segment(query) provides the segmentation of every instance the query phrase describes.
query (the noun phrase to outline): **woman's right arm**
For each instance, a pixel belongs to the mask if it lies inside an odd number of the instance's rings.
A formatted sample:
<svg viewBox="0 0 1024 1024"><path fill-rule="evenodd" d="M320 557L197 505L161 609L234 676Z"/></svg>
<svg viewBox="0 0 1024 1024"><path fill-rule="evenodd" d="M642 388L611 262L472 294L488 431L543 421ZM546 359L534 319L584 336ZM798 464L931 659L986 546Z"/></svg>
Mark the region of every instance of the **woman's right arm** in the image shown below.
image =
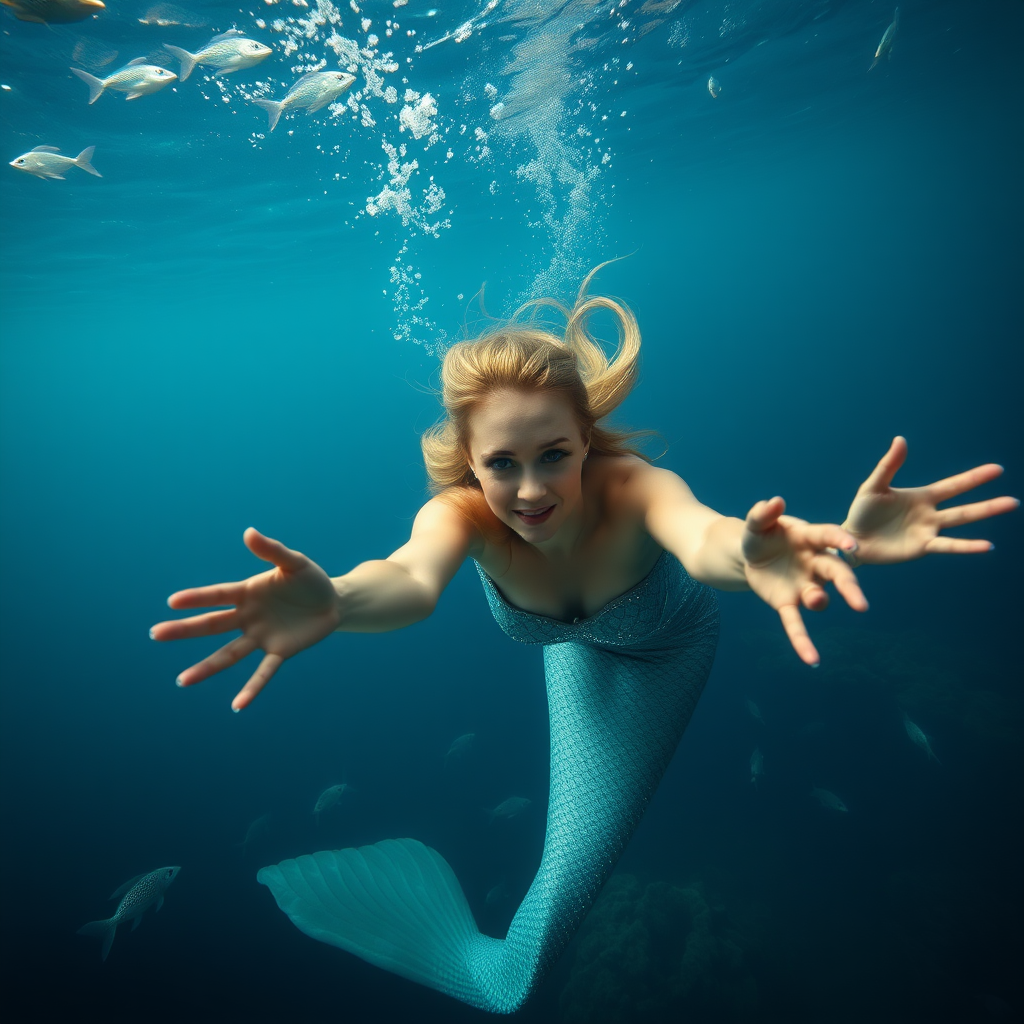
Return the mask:
<svg viewBox="0 0 1024 1024"><path fill-rule="evenodd" d="M236 712L248 705L271 679L283 661L318 642L333 631L380 632L401 628L428 617L465 557L483 547L477 531L452 508L434 498L416 516L410 541L385 560L365 562L334 581L311 559L250 528L242 538L251 551L274 567L246 580L180 591L170 596L168 605L177 610L231 606L182 619L157 623L149 633L154 640L163 641L200 637L240 630L242 634L178 675L178 686L191 686L233 665L259 648L265 653L260 665L231 703Z"/></svg>
<svg viewBox="0 0 1024 1024"><path fill-rule="evenodd" d="M384 632L402 628L427 618L434 610L441 594L469 554L479 554L480 543L478 531L450 506L435 498L426 504L416 516L409 541L386 559L363 562L348 573L332 580L338 600L340 618L336 630L351 632Z"/></svg>

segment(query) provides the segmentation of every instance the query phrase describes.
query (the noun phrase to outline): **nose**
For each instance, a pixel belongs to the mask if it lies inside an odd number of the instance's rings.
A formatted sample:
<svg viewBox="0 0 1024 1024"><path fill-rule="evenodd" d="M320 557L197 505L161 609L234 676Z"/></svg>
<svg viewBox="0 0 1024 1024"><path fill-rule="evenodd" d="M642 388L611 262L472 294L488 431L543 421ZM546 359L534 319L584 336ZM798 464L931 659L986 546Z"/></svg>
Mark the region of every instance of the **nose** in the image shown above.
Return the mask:
<svg viewBox="0 0 1024 1024"><path fill-rule="evenodd" d="M538 502L544 497L546 490L545 486L536 475L530 472L526 472L522 476L518 490L518 499L528 505Z"/></svg>

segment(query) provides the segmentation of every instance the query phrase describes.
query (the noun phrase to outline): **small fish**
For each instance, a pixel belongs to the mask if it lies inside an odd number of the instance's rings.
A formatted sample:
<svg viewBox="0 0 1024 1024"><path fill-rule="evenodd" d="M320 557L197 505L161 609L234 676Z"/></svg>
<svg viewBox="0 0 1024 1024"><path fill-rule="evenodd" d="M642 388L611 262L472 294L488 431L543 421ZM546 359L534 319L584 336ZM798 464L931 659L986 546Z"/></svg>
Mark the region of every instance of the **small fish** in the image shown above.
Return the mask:
<svg viewBox="0 0 1024 1024"><path fill-rule="evenodd" d="M707 87L712 98L718 98L721 92L721 87L719 81L712 76L708 78Z"/></svg>
<svg viewBox="0 0 1024 1024"><path fill-rule="evenodd" d="M512 894L510 888L505 881L501 881L487 892L485 899L485 905L489 907L506 901L510 899Z"/></svg>
<svg viewBox="0 0 1024 1024"><path fill-rule="evenodd" d="M531 805L532 801L527 798L517 797L510 797L501 803L496 807L487 811L492 822L498 819L511 819L521 814Z"/></svg>
<svg viewBox="0 0 1024 1024"><path fill-rule="evenodd" d="M264 109L268 113L269 130L273 131L283 113L291 108L306 108L309 115L334 101L354 83L356 77L344 72L324 71L308 73L297 80L282 100L256 99L252 102Z"/></svg>
<svg viewBox="0 0 1024 1024"><path fill-rule="evenodd" d="M136 876L117 889L111 896L111 900L122 897L114 915L109 919L90 922L80 928L77 934L102 938L101 956L103 961L107 959L118 925L127 920L133 920L133 931L137 928L145 911L152 907L157 911L162 907L165 893L180 871L180 865L158 869L147 874Z"/></svg>
<svg viewBox="0 0 1024 1024"><path fill-rule="evenodd" d="M751 716L764 726L764 722L761 713L756 703L749 699L748 698L745 702L746 709Z"/></svg>
<svg viewBox="0 0 1024 1024"><path fill-rule="evenodd" d="M148 58L140 57L132 61L105 79L101 79L77 68L70 68L72 72L90 87L89 105L93 104L107 88L127 93L126 100L132 100L159 90L176 80L177 76L171 71L148 63Z"/></svg>
<svg viewBox="0 0 1024 1024"><path fill-rule="evenodd" d="M92 165L91 160L95 150L94 146L87 147L75 158L59 155L58 147L39 146L9 162L9 166L26 172L43 179L65 180L63 172L72 167L77 167L95 176L103 177Z"/></svg>
<svg viewBox="0 0 1024 1024"><path fill-rule="evenodd" d="M313 812L318 826L319 824L320 814L336 806L342 798L345 793L352 788L346 784L338 784L325 789L320 795L317 800Z"/></svg>
<svg viewBox="0 0 1024 1024"><path fill-rule="evenodd" d="M819 803L823 807L830 810L843 813L848 813L848 809L842 800L832 792L818 788L813 788L811 794Z"/></svg>
<svg viewBox="0 0 1024 1024"><path fill-rule="evenodd" d="M906 733L913 743L927 754L929 758L934 760L939 765L940 761L931 749L929 740L925 733L904 713L903 716L903 722Z"/></svg>
<svg viewBox="0 0 1024 1024"><path fill-rule="evenodd" d="M875 53L873 62L869 69L873 70L883 57L890 59L893 44L899 28L899 22L900 8L896 6L892 21L885 31Z"/></svg>
<svg viewBox="0 0 1024 1024"><path fill-rule="evenodd" d="M759 748L755 748L750 758L751 782L757 787L758 778L763 776L763 757Z"/></svg>
<svg viewBox="0 0 1024 1024"><path fill-rule="evenodd" d="M105 4L99 0L0 0L3 5L8 7L19 20L44 24L57 24L77 22L91 17L105 8Z"/></svg>
<svg viewBox="0 0 1024 1024"><path fill-rule="evenodd" d="M160 3L147 9L143 15L137 19L139 23L164 27L179 26L190 28L199 28L206 27L207 23L202 16L191 12L172 4Z"/></svg>
<svg viewBox="0 0 1024 1024"><path fill-rule="evenodd" d="M236 845L242 846L242 855L244 857L250 844L263 836L269 829L271 815L268 813L252 821L248 827L245 838L242 843Z"/></svg>
<svg viewBox="0 0 1024 1024"><path fill-rule="evenodd" d="M475 740L475 733L462 734L453 740L445 756L444 767L447 768L449 761L453 757L458 760L465 756L473 747Z"/></svg>
<svg viewBox="0 0 1024 1024"><path fill-rule="evenodd" d="M224 75L251 67L263 60L272 53L272 48L246 37L240 31L233 29L214 37L199 53L194 54L179 47L164 43L165 48L181 62L181 81L187 80L197 64L216 68L216 75Z"/></svg>

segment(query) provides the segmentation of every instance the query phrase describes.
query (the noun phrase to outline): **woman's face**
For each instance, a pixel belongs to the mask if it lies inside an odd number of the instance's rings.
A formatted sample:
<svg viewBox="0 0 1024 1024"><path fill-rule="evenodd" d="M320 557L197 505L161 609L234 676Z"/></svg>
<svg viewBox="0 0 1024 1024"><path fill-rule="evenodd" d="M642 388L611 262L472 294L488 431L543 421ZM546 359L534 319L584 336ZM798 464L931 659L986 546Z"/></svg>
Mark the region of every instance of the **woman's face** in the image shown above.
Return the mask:
<svg viewBox="0 0 1024 1024"><path fill-rule="evenodd" d="M529 543L538 544L551 539L581 505L581 472L586 446L568 399L561 394L536 391L497 391L476 407L469 416L470 465L480 483L490 511Z"/></svg>

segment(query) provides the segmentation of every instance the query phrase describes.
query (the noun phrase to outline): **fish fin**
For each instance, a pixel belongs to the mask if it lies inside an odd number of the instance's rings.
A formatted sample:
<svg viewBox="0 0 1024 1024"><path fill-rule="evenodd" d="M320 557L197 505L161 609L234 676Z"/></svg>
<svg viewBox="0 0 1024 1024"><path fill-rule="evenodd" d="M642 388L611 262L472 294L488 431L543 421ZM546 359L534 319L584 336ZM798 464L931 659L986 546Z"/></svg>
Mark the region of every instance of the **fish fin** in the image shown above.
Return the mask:
<svg viewBox="0 0 1024 1024"><path fill-rule="evenodd" d="M239 36L244 36L244 32L235 28L231 28L222 33L214 36L207 45L226 39Z"/></svg>
<svg viewBox="0 0 1024 1024"><path fill-rule="evenodd" d="M84 925L78 930L77 934L92 937L102 938L101 959L106 960L115 937L117 922L113 918L90 922Z"/></svg>
<svg viewBox="0 0 1024 1024"><path fill-rule="evenodd" d="M256 879L270 889L278 905L304 934L349 952L374 965L443 992L459 992L459 998L476 1006L483 1006L471 965L481 954L481 947L498 941L481 936L462 889L449 865L438 853L413 839L389 840L361 848L319 852L260 869Z"/></svg>
<svg viewBox="0 0 1024 1024"><path fill-rule="evenodd" d="M141 912L133 918L132 931L136 930L141 923L143 916L143 912Z"/></svg>
<svg viewBox="0 0 1024 1024"><path fill-rule="evenodd" d="M154 912L158 912L162 907L164 903L164 896L160 895L156 903Z"/></svg>
<svg viewBox="0 0 1024 1024"><path fill-rule="evenodd" d="M59 153L60 151L58 147L50 146L46 145L43 145L32 148L31 152L44 152Z"/></svg>
<svg viewBox="0 0 1024 1024"><path fill-rule="evenodd" d="M49 178L55 180L66 180L65 176L51 173L46 176Z"/></svg>
<svg viewBox="0 0 1024 1024"><path fill-rule="evenodd" d="M108 899L112 900L116 899L124 895L140 880L144 877L144 874L140 874L135 876L126 882L116 890L112 894Z"/></svg>
<svg viewBox="0 0 1024 1024"><path fill-rule="evenodd" d="M268 113L269 131L273 131L277 124L284 109L284 102L266 99L256 99L252 101Z"/></svg>
<svg viewBox="0 0 1024 1024"><path fill-rule="evenodd" d="M165 43L164 48L181 63L181 73L179 77L179 81L186 81L194 69L197 62L197 56L179 47Z"/></svg>
<svg viewBox="0 0 1024 1024"><path fill-rule="evenodd" d="M131 60L123 66L124 68L147 64L149 63L149 57L142 56Z"/></svg>
<svg viewBox="0 0 1024 1024"><path fill-rule="evenodd" d="M147 94L145 90L134 90L127 93L125 99L129 101L137 99Z"/></svg>
<svg viewBox="0 0 1024 1024"><path fill-rule="evenodd" d="M330 103L334 101L332 98L328 97L314 103L307 108L307 117L326 106Z"/></svg>
<svg viewBox="0 0 1024 1024"><path fill-rule="evenodd" d="M95 176L102 177L102 175L92 166L91 161L95 150L95 146L90 146L83 150L75 159L75 165L81 169Z"/></svg>
<svg viewBox="0 0 1024 1024"><path fill-rule="evenodd" d="M90 105L94 103L104 91L106 84L104 81L86 72L76 68L69 68L72 72L89 86L90 94L88 101Z"/></svg>

